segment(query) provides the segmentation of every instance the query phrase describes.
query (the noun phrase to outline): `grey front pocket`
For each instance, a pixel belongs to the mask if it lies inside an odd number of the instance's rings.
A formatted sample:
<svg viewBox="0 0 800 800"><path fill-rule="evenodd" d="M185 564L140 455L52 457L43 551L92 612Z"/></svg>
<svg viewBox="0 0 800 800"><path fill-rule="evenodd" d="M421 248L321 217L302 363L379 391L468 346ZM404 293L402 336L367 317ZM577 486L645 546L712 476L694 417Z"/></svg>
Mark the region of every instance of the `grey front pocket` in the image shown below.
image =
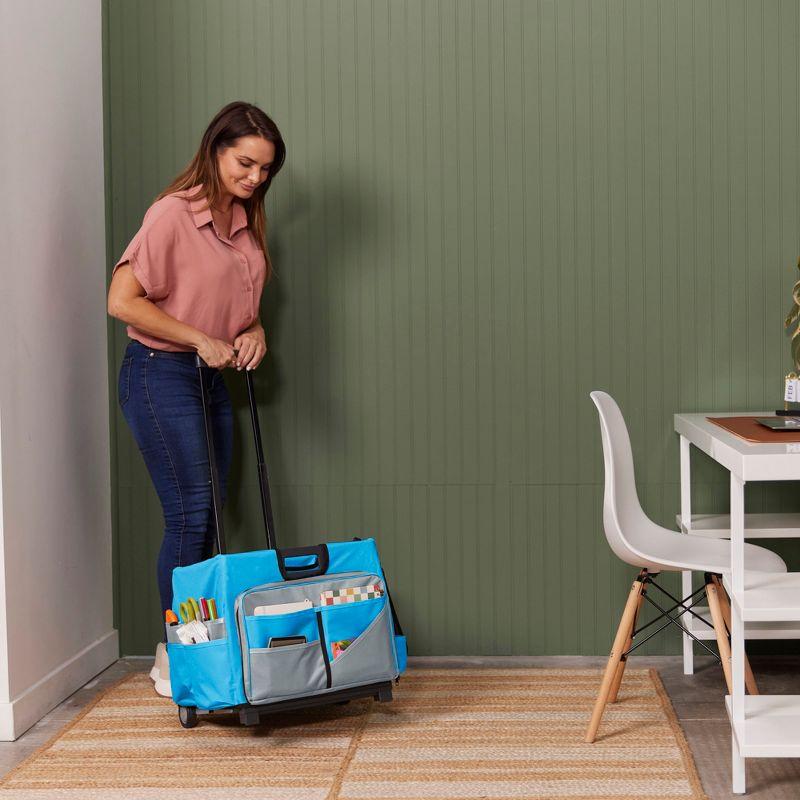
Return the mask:
<svg viewBox="0 0 800 800"><path fill-rule="evenodd" d="M389 626L388 603L367 628L344 652L331 662L332 684L333 688L392 679L397 675L395 659Z"/></svg>
<svg viewBox="0 0 800 800"><path fill-rule="evenodd" d="M246 694L251 703L265 702L312 693L326 688L326 672L322 649L319 640L302 644L269 648L249 649L249 672L246 678Z"/></svg>

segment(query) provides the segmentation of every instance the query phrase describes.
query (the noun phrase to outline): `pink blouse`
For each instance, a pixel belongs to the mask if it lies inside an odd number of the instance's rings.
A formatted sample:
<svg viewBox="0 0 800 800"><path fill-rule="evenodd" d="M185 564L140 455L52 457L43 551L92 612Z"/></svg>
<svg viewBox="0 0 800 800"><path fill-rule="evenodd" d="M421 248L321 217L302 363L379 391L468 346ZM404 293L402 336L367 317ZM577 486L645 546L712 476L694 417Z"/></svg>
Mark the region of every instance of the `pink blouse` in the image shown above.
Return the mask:
<svg viewBox="0 0 800 800"><path fill-rule="evenodd" d="M252 325L258 319L261 296L266 276L266 259L247 224L246 209L234 199L230 235L226 239L216 227L210 208L202 210L206 200L188 200L186 196L196 194L196 188L173 193L153 203L146 212L141 226L114 267L114 272L126 261L130 262L133 273L146 292L146 297L167 314L213 337L232 344L237 335ZM192 350L183 345L149 336L129 325L127 335L149 347L176 352Z"/></svg>

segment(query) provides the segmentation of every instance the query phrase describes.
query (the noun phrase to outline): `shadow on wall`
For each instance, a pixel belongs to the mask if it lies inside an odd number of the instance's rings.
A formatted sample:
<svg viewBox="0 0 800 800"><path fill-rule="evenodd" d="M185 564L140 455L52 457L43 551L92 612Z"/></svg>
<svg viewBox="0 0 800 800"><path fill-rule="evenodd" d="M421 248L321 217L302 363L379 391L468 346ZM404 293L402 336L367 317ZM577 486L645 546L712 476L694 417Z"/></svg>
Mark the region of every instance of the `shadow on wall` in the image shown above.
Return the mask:
<svg viewBox="0 0 800 800"><path fill-rule="evenodd" d="M341 324L342 285L357 293L362 270L377 268L376 262L358 258L365 231L380 250L376 229L379 202L372 183L360 182L355 173L327 180L323 174L310 185L286 167L281 174L282 187L290 185L292 190L283 192L276 212L268 220L268 246L275 271L261 298L261 319L265 329L268 353L254 375L254 386L259 408L266 465L271 487L279 546L312 544L315 533L299 530L297 489L287 482L309 483L311 475L291 475L287 465L298 462L286 452L293 442L282 437L278 425L287 423L321 445L328 455L345 449L347 422L342 399L332 388L331 373L338 359L329 336L332 316ZM230 552L264 548L264 533L258 497L256 465L245 382L238 373L228 381L235 417L234 448L225 518ZM306 372L303 383L311 392L295 386L295 420L279 415L280 406L286 392L287 359L296 360L287 371L293 381ZM245 503L244 484L253 487ZM389 258L379 262L388 266Z"/></svg>

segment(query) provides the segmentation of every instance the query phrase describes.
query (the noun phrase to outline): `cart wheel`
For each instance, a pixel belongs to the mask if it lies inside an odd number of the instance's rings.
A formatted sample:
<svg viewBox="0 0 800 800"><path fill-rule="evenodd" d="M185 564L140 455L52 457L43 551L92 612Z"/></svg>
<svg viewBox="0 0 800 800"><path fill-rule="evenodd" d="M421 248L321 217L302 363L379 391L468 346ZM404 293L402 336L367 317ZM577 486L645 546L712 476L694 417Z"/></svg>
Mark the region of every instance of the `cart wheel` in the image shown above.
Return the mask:
<svg viewBox="0 0 800 800"><path fill-rule="evenodd" d="M183 728L190 729L195 727L198 723L196 709L195 707L189 707L179 706L179 720Z"/></svg>
<svg viewBox="0 0 800 800"><path fill-rule="evenodd" d="M247 726L255 726L260 724L260 715L258 710L250 709L244 709L240 711L240 724Z"/></svg>
<svg viewBox="0 0 800 800"><path fill-rule="evenodd" d="M391 683L386 686L381 686L378 692L374 698L380 702L388 702L392 700L392 692Z"/></svg>

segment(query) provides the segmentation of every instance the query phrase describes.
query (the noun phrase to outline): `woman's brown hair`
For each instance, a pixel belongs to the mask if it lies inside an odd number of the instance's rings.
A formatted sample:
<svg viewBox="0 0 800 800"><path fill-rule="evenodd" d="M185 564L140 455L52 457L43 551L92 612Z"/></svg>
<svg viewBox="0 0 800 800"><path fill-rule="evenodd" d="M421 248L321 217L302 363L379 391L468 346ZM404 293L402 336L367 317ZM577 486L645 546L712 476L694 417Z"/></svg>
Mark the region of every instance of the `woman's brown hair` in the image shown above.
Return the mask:
<svg viewBox="0 0 800 800"><path fill-rule="evenodd" d="M206 198L209 206L217 204L221 198L222 192L217 166L217 153L233 145L240 137L256 135L274 144L275 156L265 181L258 185L250 198L241 201L246 209L248 226L265 255L268 281L272 272L272 267L266 241L266 220L263 201L273 179L284 163L286 150L281 134L273 120L256 106L242 101L234 101L223 107L213 118L204 133L198 150L188 165L155 199L158 200L177 191L188 190L202 183L202 188L188 199L196 200Z"/></svg>

